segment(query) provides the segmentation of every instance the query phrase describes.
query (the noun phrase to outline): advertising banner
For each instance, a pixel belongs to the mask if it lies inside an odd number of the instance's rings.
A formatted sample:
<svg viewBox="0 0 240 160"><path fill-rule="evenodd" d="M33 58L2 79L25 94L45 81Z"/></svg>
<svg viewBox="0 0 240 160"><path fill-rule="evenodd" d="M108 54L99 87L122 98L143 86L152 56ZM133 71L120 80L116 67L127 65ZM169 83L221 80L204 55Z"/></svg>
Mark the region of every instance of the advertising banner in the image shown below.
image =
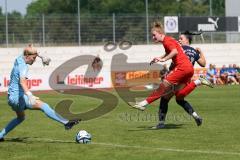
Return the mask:
<svg viewBox="0 0 240 160"><path fill-rule="evenodd" d="M166 33L178 33L178 17L176 16L165 16L164 19L164 28Z"/></svg>
<svg viewBox="0 0 240 160"><path fill-rule="evenodd" d="M104 73L100 73L97 77L84 77L84 73L70 74L65 78L64 82L62 82L59 80L59 76L61 75L57 75L55 79L56 81L53 83L59 84L63 84L66 86L68 86L68 89L71 89L71 86L76 86L84 88L111 88L112 84L111 86L110 72L102 72ZM42 73L40 74L31 74L31 76L27 81L28 88L32 91L48 90L52 90L52 89L49 85L49 78L51 74L52 73ZM9 77L11 76L9 75L1 75L0 80L0 92L6 92L8 89L8 85L10 81ZM60 89L62 88L57 88Z"/></svg>
<svg viewBox="0 0 240 160"><path fill-rule="evenodd" d="M160 81L160 72L158 71L121 71L116 72L111 72L112 78L113 87L126 87L142 85L146 85L150 83L156 83Z"/></svg>
<svg viewBox="0 0 240 160"><path fill-rule="evenodd" d="M198 31L211 32L215 32L234 31L238 31L238 17L179 17L179 30L180 32L189 31Z"/></svg>

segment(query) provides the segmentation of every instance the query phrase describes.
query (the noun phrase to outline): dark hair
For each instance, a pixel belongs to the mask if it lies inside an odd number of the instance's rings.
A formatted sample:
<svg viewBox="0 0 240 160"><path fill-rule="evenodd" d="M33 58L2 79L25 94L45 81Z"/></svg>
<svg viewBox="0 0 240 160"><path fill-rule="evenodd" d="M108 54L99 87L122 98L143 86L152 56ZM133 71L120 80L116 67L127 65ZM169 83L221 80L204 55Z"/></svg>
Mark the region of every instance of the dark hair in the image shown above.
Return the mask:
<svg viewBox="0 0 240 160"><path fill-rule="evenodd" d="M192 42L193 37L192 36L193 34L188 31L186 31L180 34L186 35L185 36L188 40L190 45Z"/></svg>
<svg viewBox="0 0 240 160"><path fill-rule="evenodd" d="M189 44L191 44L193 37L193 35L202 35L203 32L201 30L198 32L191 32L187 30L187 31L180 33L184 35L185 35L188 40L189 40Z"/></svg>

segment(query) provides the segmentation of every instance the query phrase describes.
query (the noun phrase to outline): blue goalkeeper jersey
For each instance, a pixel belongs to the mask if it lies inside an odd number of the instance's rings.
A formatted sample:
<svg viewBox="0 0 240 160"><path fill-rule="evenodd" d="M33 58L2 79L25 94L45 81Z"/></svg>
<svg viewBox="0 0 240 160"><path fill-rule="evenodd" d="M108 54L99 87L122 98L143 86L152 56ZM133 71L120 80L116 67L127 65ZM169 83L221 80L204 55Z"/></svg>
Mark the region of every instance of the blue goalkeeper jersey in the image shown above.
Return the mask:
<svg viewBox="0 0 240 160"><path fill-rule="evenodd" d="M16 59L14 63L13 69L12 69L10 77L10 81L8 90L8 94L12 96L19 97L25 94L24 93L22 86L20 84L20 78L27 78L28 72L28 66L25 61L23 55L22 55L17 58Z"/></svg>

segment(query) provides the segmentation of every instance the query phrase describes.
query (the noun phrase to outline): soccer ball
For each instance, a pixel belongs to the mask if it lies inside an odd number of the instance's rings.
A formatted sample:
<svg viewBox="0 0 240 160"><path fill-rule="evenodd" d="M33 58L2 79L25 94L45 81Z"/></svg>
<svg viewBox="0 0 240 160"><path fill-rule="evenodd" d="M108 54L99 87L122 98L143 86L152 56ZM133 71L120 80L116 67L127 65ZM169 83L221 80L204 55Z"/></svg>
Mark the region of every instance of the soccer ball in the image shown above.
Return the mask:
<svg viewBox="0 0 240 160"><path fill-rule="evenodd" d="M84 130L80 130L76 135L76 139L75 139L77 143L79 143L86 144L91 142L91 136L92 138L91 134Z"/></svg>

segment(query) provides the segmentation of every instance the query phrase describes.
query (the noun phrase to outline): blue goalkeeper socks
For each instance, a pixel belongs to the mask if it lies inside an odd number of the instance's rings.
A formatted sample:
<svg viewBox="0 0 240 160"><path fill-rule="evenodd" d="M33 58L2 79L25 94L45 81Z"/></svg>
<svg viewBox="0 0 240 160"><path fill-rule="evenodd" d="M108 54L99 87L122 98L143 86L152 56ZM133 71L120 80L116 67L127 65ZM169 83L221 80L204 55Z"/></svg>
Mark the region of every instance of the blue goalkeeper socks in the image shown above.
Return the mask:
<svg viewBox="0 0 240 160"><path fill-rule="evenodd" d="M63 124L69 123L67 122L69 121L65 119L57 113L50 107L49 106L48 104L44 103L43 104L41 107L41 110L50 118L54 120Z"/></svg>
<svg viewBox="0 0 240 160"><path fill-rule="evenodd" d="M69 121L65 119L58 114L50 107L49 106L49 105L45 103L41 106L41 110L50 118L54 120L63 124L67 124ZM7 126L0 132L0 139L4 137L4 136L18 125L25 119L23 118L14 118L13 120L9 122Z"/></svg>
<svg viewBox="0 0 240 160"><path fill-rule="evenodd" d="M0 132L0 140L2 138L9 132L18 125L25 119L23 118L14 118L13 120L9 122L7 126Z"/></svg>

